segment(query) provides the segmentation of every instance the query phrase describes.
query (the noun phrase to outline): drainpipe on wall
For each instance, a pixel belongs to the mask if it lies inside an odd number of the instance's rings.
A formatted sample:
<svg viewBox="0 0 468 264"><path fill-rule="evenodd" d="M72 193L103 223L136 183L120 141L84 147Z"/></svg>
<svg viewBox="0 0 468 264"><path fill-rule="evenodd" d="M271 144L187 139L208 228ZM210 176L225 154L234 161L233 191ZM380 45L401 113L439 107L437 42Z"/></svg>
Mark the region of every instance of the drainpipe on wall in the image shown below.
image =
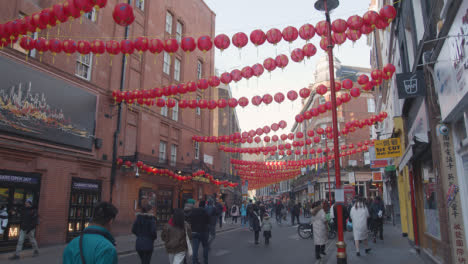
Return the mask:
<svg viewBox="0 0 468 264"><path fill-rule="evenodd" d="M123 103L119 103L118 105L117 122L116 129L114 133L113 140L113 144L112 163L110 181L110 202L112 203L113 192L117 171L117 162L118 142L121 126L122 104ZM121 72L120 91L123 92L125 84L126 68L126 64L127 60L126 56L122 53L122 67ZM129 31L129 26L126 26L125 29L124 40L128 39ZM130 6L131 0L126 1Z"/></svg>

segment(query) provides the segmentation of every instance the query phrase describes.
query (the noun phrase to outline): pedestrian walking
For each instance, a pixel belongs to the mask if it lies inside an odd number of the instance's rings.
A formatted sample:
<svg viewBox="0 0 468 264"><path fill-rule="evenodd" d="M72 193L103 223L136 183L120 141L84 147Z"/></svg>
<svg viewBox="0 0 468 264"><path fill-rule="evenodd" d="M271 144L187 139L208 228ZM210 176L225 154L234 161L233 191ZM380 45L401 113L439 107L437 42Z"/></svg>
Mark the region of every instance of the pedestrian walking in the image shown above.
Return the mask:
<svg viewBox="0 0 468 264"><path fill-rule="evenodd" d="M262 223L262 228L265 241L265 245L269 245L270 238L272 237L272 224L270 218L271 217L267 214L265 214L264 217L264 219Z"/></svg>
<svg viewBox="0 0 468 264"><path fill-rule="evenodd" d="M227 211L227 208L226 203L223 203L222 214L222 223L225 224L226 224L225 220Z"/></svg>
<svg viewBox="0 0 468 264"><path fill-rule="evenodd" d="M241 217L241 225L243 228L244 224L246 227L248 223L246 222L248 221L247 216L247 207L245 203L246 202L244 202L241 207L240 209Z"/></svg>
<svg viewBox="0 0 468 264"><path fill-rule="evenodd" d="M6 206L1 206L0 209L0 235L3 235L7 227L8 223L8 212Z"/></svg>
<svg viewBox="0 0 468 264"><path fill-rule="evenodd" d="M208 201L208 206L205 207L205 210L209 218L209 240L208 242L210 247L216 236L216 229L217 219L218 217L216 211L216 210L213 199Z"/></svg>
<svg viewBox="0 0 468 264"><path fill-rule="evenodd" d="M383 202L379 196L377 196L372 204L370 208L370 213L372 224L371 223L373 234L373 242L376 243L377 233L379 233L379 239L383 241L383 221L385 213L385 207L383 203Z"/></svg>
<svg viewBox="0 0 468 264"><path fill-rule="evenodd" d="M39 256L39 250L35 236L35 231L38 224L38 213L36 208L34 207L31 199L27 199L25 203L24 207L21 211L21 220L19 237L17 245L15 254L8 259L15 260L20 259L20 253L23 249L23 245L26 237L28 238L34 249L33 257Z"/></svg>
<svg viewBox="0 0 468 264"><path fill-rule="evenodd" d="M249 204L247 206L247 220L248 218L249 227L252 227L253 219L252 220L253 216L253 212L254 204L253 205L252 200L249 200Z"/></svg>
<svg viewBox="0 0 468 264"><path fill-rule="evenodd" d="M215 206L216 210L216 214L218 218L219 223L219 227L222 228L223 220L222 214L223 212L223 208L222 201L217 200L219 201L217 202L216 202Z"/></svg>
<svg viewBox="0 0 468 264"><path fill-rule="evenodd" d="M210 219L208 215L205 210L205 201L203 200L199 202L198 208L194 208L191 213L190 219L192 234L192 243L193 249L192 264L199 264L198 257L198 251L200 243L202 244L203 248L203 252L204 264L208 264L208 260L209 246L208 241L209 237L209 233Z"/></svg>
<svg viewBox="0 0 468 264"><path fill-rule="evenodd" d="M259 241L259 233L261 230L262 223L261 220L259 213L259 209L257 205L255 205L253 206L252 219L252 228L254 232L254 238L256 246L258 243L259 245L258 239Z"/></svg>
<svg viewBox="0 0 468 264"><path fill-rule="evenodd" d="M295 224L295 220L297 220L297 224L300 224L300 220L299 219L301 204L299 203L294 205L291 213L291 219L293 227Z"/></svg>
<svg viewBox="0 0 468 264"><path fill-rule="evenodd" d="M192 240L192 233L190 225L185 221L184 213L182 209L175 209L173 216L169 221L164 227L161 234L162 241L164 241L165 245L165 249L169 256L169 260L170 264L182 264L186 256L186 252L190 243L190 240Z"/></svg>
<svg viewBox="0 0 468 264"><path fill-rule="evenodd" d="M190 216L194 207L196 202L195 201L194 199L188 199L185 204L184 207L184 213L185 221L189 222L190 224Z"/></svg>
<svg viewBox="0 0 468 264"><path fill-rule="evenodd" d="M363 241L365 248L365 253L369 253L371 249L368 246L368 238L367 219L369 218L369 214L364 198L359 198L351 209L350 218L351 223L352 221L353 227L353 233L355 242L356 250L356 255L360 257L360 251L359 247L360 245L360 241Z"/></svg>
<svg viewBox="0 0 468 264"><path fill-rule="evenodd" d="M315 254L317 260L321 259L321 254L326 256L325 250L325 246L328 240L328 231L327 226L326 215L321 202L317 202L313 208L311 212L311 222L313 226L313 235L315 247Z"/></svg>
<svg viewBox="0 0 468 264"><path fill-rule="evenodd" d="M263 218L266 212L266 208L264 203L262 202L260 202L259 205L259 211L261 219L262 223L263 222Z"/></svg>
<svg viewBox="0 0 468 264"><path fill-rule="evenodd" d="M237 220L239 215L240 214L238 205L234 204L231 208L231 214L232 220L231 222L232 224L235 223L237 224Z"/></svg>
<svg viewBox="0 0 468 264"><path fill-rule="evenodd" d="M115 246L115 240L109 231L114 219L118 213L118 209L110 203L106 202L100 202L95 206L91 224L86 228L84 230L80 236L73 239L64 250L62 264L75 264L77 263L88 264L106 263L115 264L118 262L117 253Z"/></svg>
<svg viewBox="0 0 468 264"><path fill-rule="evenodd" d="M140 258L142 264L149 264L153 253L154 245L154 241L156 240L157 236L156 220L153 214L152 207L151 205L146 205L141 207L141 212L136 214L136 219L132 227L132 233L137 236L136 243L136 250Z"/></svg>
<svg viewBox="0 0 468 264"><path fill-rule="evenodd" d="M278 201L278 202L275 209L276 211L276 217L277 223L281 223L283 215L283 212L285 208L281 201Z"/></svg>

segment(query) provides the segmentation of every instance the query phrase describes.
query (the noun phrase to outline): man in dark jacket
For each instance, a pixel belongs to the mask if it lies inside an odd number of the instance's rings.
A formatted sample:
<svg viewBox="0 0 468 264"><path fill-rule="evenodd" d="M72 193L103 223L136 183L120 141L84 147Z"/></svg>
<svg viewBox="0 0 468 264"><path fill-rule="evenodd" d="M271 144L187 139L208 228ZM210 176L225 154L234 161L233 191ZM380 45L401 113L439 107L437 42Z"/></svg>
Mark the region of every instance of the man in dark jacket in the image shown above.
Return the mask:
<svg viewBox="0 0 468 264"><path fill-rule="evenodd" d="M26 199L25 206L21 212L21 217L20 232L15 254L8 259L13 260L20 259L20 252L22 251L25 238L27 236L34 249L33 256L39 256L39 251L37 243L35 239L35 230L38 223L38 214L36 208L34 208L31 199Z"/></svg>
<svg viewBox="0 0 468 264"><path fill-rule="evenodd" d="M209 247L208 242L209 232L208 234L210 223L210 219L205 209L205 201L203 200L199 202L199 208L193 208L190 216L190 220L192 232L192 239L193 249L192 264L199 264L198 257L198 251L200 243L201 242L203 246L203 250L204 264L208 264L208 255Z"/></svg>
<svg viewBox="0 0 468 264"><path fill-rule="evenodd" d="M216 207L215 209L213 200L209 200L208 202L208 206L206 208L205 206L205 211L207 214L209 218L209 245L210 247L212 243L216 236L216 229L217 219L218 217L216 213Z"/></svg>
<svg viewBox="0 0 468 264"><path fill-rule="evenodd" d="M376 241L377 233L379 233L379 236L380 240L383 240L383 218L385 214L385 208L383 202L379 196L377 196L372 204L370 208L370 214L372 221L372 222L371 226L374 233L374 239L373 237L374 244Z"/></svg>
<svg viewBox="0 0 468 264"><path fill-rule="evenodd" d="M285 208L281 201L278 201L277 205L276 206L276 219L278 223L282 223L281 222L283 216L282 213L283 213L283 209Z"/></svg>
<svg viewBox="0 0 468 264"><path fill-rule="evenodd" d="M297 205L296 203L293 207L291 215L292 223L293 227L295 224L295 219L297 219L297 223L300 224L300 220L299 219L301 205L299 202Z"/></svg>
<svg viewBox="0 0 468 264"><path fill-rule="evenodd" d="M217 201L215 204L216 212L216 214L218 218L219 223L219 227L222 228L223 218L222 220L223 206L220 202L221 201Z"/></svg>
<svg viewBox="0 0 468 264"><path fill-rule="evenodd" d="M154 247L154 242L157 237L156 220L152 212L152 205L146 205L142 206L141 213L137 213L137 217L132 227L132 233L137 236L136 243L136 250L140 257L142 264L148 264L150 263Z"/></svg>

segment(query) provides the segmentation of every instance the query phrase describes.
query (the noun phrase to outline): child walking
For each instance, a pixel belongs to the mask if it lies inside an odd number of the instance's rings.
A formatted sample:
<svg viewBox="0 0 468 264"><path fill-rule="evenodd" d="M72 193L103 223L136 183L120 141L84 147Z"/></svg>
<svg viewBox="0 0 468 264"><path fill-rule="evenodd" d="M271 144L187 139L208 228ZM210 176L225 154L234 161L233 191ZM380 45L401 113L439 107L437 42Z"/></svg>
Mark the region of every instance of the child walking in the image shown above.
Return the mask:
<svg viewBox="0 0 468 264"><path fill-rule="evenodd" d="M262 228L264 232L263 233L265 240L265 245L269 245L269 241L272 236L271 232L272 228L272 223L271 225L270 217L268 214L264 214L264 219L262 223Z"/></svg>

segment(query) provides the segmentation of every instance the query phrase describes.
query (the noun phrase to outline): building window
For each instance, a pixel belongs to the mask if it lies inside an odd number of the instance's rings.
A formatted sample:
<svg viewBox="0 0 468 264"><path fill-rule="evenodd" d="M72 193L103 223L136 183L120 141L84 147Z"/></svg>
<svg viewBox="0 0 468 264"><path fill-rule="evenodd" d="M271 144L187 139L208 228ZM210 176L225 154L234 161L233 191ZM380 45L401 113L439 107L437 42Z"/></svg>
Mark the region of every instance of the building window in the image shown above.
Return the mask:
<svg viewBox="0 0 468 264"><path fill-rule="evenodd" d="M92 53L85 55L78 54L76 65L76 70L75 74L80 77L84 79L89 81L91 80L92 62Z"/></svg>
<svg viewBox="0 0 468 264"><path fill-rule="evenodd" d="M370 165L370 153L368 152L364 152L364 164L366 165Z"/></svg>
<svg viewBox="0 0 468 264"><path fill-rule="evenodd" d="M96 11L93 7L92 11L89 12L85 14L85 17L92 21L93 22L97 21L96 20Z"/></svg>
<svg viewBox="0 0 468 264"><path fill-rule="evenodd" d="M175 165L176 167L177 153L177 146L173 144L171 146L171 156L170 165L174 167Z"/></svg>
<svg viewBox="0 0 468 264"><path fill-rule="evenodd" d="M179 106L178 105L179 101L177 100L175 100L176 102L175 106L172 109L172 120L177 121L178 121L179 110Z"/></svg>
<svg viewBox="0 0 468 264"><path fill-rule="evenodd" d="M375 111L375 102L373 98L368 98L367 101L368 112L370 113L374 113Z"/></svg>
<svg viewBox="0 0 468 264"><path fill-rule="evenodd" d="M325 96L320 96L319 99L319 104L325 104L326 103L326 99Z"/></svg>
<svg viewBox="0 0 468 264"><path fill-rule="evenodd" d="M200 79L202 78L203 70L203 65L202 61L198 60L197 65L197 78Z"/></svg>
<svg viewBox="0 0 468 264"><path fill-rule="evenodd" d="M199 159L199 155L200 147L199 142L195 142L195 153L194 157L195 159Z"/></svg>
<svg viewBox="0 0 468 264"><path fill-rule="evenodd" d="M144 11L144 7L145 1L143 0L135 0L135 4L137 8L138 8L142 11Z"/></svg>
<svg viewBox="0 0 468 264"><path fill-rule="evenodd" d="M176 28L176 40L179 42L177 43L181 43L182 38L183 26L181 22L177 21Z"/></svg>
<svg viewBox="0 0 468 264"><path fill-rule="evenodd" d="M163 72L169 75L170 73L171 60L170 55L166 52L164 52L164 57Z"/></svg>
<svg viewBox="0 0 468 264"><path fill-rule="evenodd" d="M181 63L179 59L175 59L174 70L174 80L179 81L180 81L180 69Z"/></svg>
<svg viewBox="0 0 468 264"><path fill-rule="evenodd" d="M161 163L165 163L166 161L166 154L167 142L161 141L160 140L159 151L159 162Z"/></svg>
<svg viewBox="0 0 468 264"><path fill-rule="evenodd" d="M201 115L201 110L198 106L196 109L196 113L197 115ZM196 101L197 99L197 106L198 104L198 103L201 99L200 95L199 97L198 95Z"/></svg>
<svg viewBox="0 0 468 264"><path fill-rule="evenodd" d="M167 117L168 113L168 109L167 106L165 106L161 108L161 115ZM162 96L162 99L166 101L167 103L167 99L166 96Z"/></svg>
<svg viewBox="0 0 468 264"><path fill-rule="evenodd" d="M170 34L172 34L172 27L173 17L171 13L169 12L167 12L166 15L166 32Z"/></svg>

